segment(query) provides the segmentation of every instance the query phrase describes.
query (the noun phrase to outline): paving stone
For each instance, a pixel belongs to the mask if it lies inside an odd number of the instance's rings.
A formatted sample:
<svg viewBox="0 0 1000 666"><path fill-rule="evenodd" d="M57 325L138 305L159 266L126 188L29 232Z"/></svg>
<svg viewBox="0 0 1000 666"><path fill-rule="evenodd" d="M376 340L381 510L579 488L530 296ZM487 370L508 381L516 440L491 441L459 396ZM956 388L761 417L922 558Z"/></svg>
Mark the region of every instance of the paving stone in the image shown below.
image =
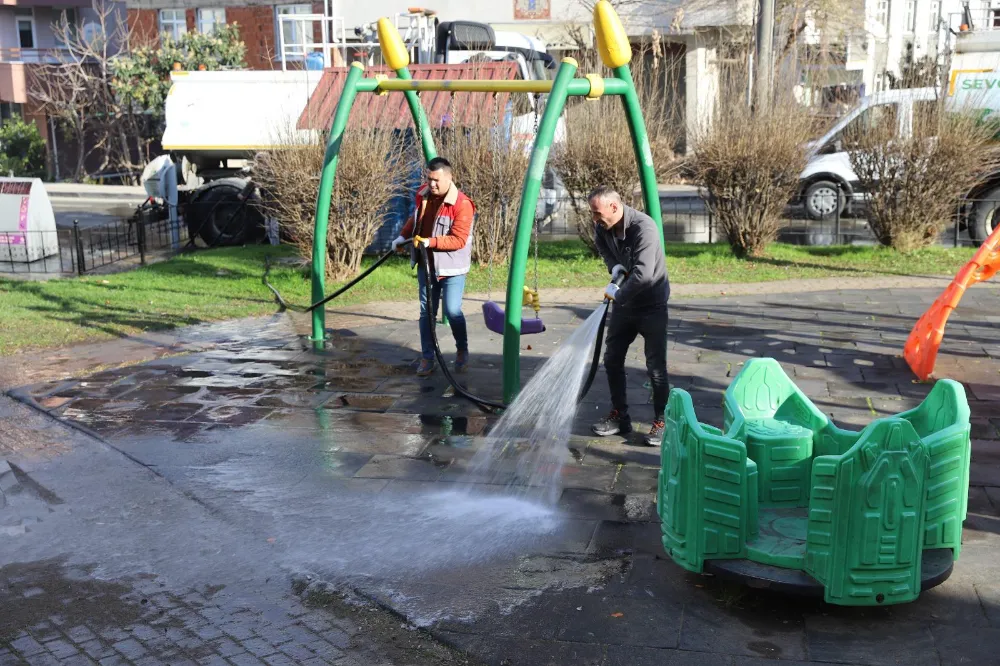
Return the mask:
<svg viewBox="0 0 1000 666"><path fill-rule="evenodd" d="M127 639L114 644L113 648L128 659L133 660L140 658L147 653L146 648L140 643L133 639Z"/></svg>
<svg viewBox="0 0 1000 666"><path fill-rule="evenodd" d="M99 660L100 666L124 666L130 663L121 656L119 655L113 655Z"/></svg>
<svg viewBox="0 0 1000 666"><path fill-rule="evenodd" d="M777 601L753 608L723 608L702 596L701 600L686 602L679 647L688 650L750 656L764 656L775 659L806 659L806 636L804 619L796 608ZM739 593L746 592L740 588Z"/></svg>
<svg viewBox="0 0 1000 666"><path fill-rule="evenodd" d="M931 630L940 660L941 666L976 665L998 663L998 646L1000 646L1000 629L969 628L952 626L933 626Z"/></svg>
<svg viewBox="0 0 1000 666"><path fill-rule="evenodd" d="M33 638L29 636L23 636L11 642L10 646L24 657L29 657L33 655L41 653L45 651L44 647Z"/></svg>
<svg viewBox="0 0 1000 666"><path fill-rule="evenodd" d="M79 625L66 631L66 635L75 643L81 643L96 639L97 637L86 625Z"/></svg>
<svg viewBox="0 0 1000 666"><path fill-rule="evenodd" d="M939 662L933 637L926 623L903 623L886 618L880 621L851 617L820 617L812 616L806 619L807 630L808 654L815 661L844 662L877 666L887 663L897 663L912 666L937 666Z"/></svg>
<svg viewBox="0 0 1000 666"><path fill-rule="evenodd" d="M251 654L247 653L240 654L228 657L228 660L235 666L263 666L265 662Z"/></svg>
<svg viewBox="0 0 1000 666"><path fill-rule="evenodd" d="M103 644L98 640L93 640L82 643L79 647L92 659L99 660L114 654L114 652L112 648Z"/></svg>
<svg viewBox="0 0 1000 666"><path fill-rule="evenodd" d="M385 478L409 481L434 481L440 476L441 470L429 461L395 456L376 455L356 473L355 478Z"/></svg>
<svg viewBox="0 0 1000 666"><path fill-rule="evenodd" d="M604 666L733 666L733 656L699 652L695 652L672 649L658 649L643 647L608 645L607 650L607 658ZM790 662L782 661L779 666L801 666Z"/></svg>
<svg viewBox="0 0 1000 666"><path fill-rule="evenodd" d="M683 606L664 601L638 598L589 596L579 598L578 605L562 617L561 625L555 636L559 640L582 643L598 643L650 647L673 648L678 647Z"/></svg>
<svg viewBox="0 0 1000 666"><path fill-rule="evenodd" d="M63 659L79 653L78 649L70 643L62 639L58 639L44 643L44 647L54 656L58 659Z"/></svg>
<svg viewBox="0 0 1000 666"><path fill-rule="evenodd" d="M575 666L601 666L604 661L604 647L596 644L498 638L482 640L480 649L490 666L562 666L568 664Z"/></svg>

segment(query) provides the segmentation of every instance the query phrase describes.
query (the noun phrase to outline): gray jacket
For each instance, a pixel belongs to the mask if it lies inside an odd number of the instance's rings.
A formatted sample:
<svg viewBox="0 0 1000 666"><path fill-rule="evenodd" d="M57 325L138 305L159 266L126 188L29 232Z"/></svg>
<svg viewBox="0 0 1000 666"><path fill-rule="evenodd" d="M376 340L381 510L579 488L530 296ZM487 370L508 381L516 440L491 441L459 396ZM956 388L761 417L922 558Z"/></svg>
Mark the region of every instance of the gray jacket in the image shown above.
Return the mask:
<svg viewBox="0 0 1000 666"><path fill-rule="evenodd" d="M622 264L630 275L621 286L616 299L616 305L631 309L665 307L670 296L670 287L665 262L665 257L656 223L652 218L628 206L624 206L624 239L616 238L613 231L608 231L597 224L595 230L595 240L598 251L610 272L615 265Z"/></svg>

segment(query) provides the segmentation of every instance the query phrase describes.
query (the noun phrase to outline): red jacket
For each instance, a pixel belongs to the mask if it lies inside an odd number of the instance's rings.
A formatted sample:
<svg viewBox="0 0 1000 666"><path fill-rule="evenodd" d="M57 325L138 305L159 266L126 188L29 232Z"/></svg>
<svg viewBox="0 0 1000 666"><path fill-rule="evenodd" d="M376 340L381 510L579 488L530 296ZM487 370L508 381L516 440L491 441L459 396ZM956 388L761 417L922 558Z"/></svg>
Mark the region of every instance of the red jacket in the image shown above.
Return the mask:
<svg viewBox="0 0 1000 666"><path fill-rule="evenodd" d="M435 218L430 238L429 249L434 250L434 263L438 276L445 277L464 274L468 272L471 265L472 228L475 211L474 203L452 183L441 204ZM425 184L417 193L414 211L400 232L401 237L411 238L417 225L425 212L429 190Z"/></svg>

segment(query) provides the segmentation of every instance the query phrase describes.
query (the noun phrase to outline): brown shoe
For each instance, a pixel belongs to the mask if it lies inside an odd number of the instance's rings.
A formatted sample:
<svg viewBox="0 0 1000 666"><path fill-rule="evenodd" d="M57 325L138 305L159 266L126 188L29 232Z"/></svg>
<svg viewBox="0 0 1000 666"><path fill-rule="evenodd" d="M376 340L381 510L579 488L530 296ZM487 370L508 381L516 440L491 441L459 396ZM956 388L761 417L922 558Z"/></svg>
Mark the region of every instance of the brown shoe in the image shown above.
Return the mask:
<svg viewBox="0 0 1000 666"><path fill-rule="evenodd" d="M434 371L435 367L434 360L422 359L421 360L416 372L417 376L424 377L430 376Z"/></svg>

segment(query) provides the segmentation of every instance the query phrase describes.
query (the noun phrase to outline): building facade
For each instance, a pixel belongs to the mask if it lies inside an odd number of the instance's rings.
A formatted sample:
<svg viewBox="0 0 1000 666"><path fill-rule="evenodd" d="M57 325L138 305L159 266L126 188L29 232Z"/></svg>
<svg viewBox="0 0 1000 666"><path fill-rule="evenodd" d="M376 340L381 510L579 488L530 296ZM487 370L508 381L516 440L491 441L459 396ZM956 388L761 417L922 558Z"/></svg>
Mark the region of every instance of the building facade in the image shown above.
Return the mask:
<svg viewBox="0 0 1000 666"><path fill-rule="evenodd" d="M964 25L977 30L1000 29L1000 0L970 0L966 9L962 0L865 0L865 26L863 32L849 42L846 69L861 72L866 94L891 87L894 79L899 79L908 62L932 61L944 67L955 35Z"/></svg>

